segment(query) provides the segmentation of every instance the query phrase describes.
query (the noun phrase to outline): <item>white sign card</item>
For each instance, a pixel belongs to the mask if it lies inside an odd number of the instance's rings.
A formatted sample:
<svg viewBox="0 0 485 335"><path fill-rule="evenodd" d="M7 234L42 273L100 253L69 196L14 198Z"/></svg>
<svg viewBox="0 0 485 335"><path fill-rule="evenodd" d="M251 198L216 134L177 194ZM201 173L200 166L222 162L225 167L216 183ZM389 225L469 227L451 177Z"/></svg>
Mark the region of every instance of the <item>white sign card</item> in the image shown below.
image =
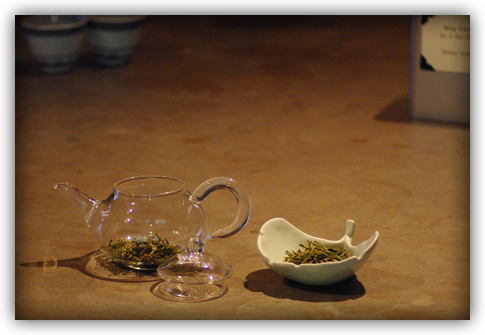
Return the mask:
<svg viewBox="0 0 485 335"><path fill-rule="evenodd" d="M435 71L453 72L466 73L470 73L470 16L455 15L453 16L431 16L425 17L422 24L421 51L421 55L424 59L425 64L430 67Z"/></svg>
<svg viewBox="0 0 485 335"><path fill-rule="evenodd" d="M470 15L433 15L431 16L414 16L412 26L412 46L410 100L410 116L414 119L448 122L466 124L470 124Z"/></svg>

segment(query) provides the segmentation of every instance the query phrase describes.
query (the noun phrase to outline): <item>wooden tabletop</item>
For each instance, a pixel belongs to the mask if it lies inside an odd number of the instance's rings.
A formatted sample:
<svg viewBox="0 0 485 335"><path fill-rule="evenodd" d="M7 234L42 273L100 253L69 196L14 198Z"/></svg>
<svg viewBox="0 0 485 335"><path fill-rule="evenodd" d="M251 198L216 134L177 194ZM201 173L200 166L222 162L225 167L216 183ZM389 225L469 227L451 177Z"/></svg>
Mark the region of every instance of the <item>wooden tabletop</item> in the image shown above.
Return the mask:
<svg viewBox="0 0 485 335"><path fill-rule="evenodd" d="M410 16L308 17L148 17L132 62L125 67L107 68L98 66L87 42L73 72L59 75L45 75L34 60L21 29L16 29L15 100L15 302L17 319L470 319L470 129L466 126L410 120L406 114L409 85L411 20ZM247 188L253 205L248 225L230 238L209 240L205 249L233 266L235 274L227 280L228 292L218 299L196 303L171 302L156 295L159 280L128 282L91 271L98 246L79 212L52 186L68 180L96 199L106 199L117 180L136 175L167 175L183 179L190 191L212 176L231 176ZM377 230L380 234L378 245L367 263L348 281L329 287L305 286L283 278L265 265L255 245L259 229L268 219L282 217L309 234L335 240L343 236L347 218L355 221L354 245L368 239ZM225 224L235 216L233 196L218 191L202 202L211 228Z"/></svg>

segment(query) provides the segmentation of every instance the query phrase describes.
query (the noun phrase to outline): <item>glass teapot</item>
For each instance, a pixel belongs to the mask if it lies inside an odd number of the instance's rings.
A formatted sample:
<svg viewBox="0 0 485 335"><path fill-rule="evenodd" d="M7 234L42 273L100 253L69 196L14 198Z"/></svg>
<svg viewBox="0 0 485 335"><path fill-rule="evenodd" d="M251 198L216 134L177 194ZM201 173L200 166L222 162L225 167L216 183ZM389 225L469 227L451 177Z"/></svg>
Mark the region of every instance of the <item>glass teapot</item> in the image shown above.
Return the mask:
<svg viewBox="0 0 485 335"><path fill-rule="evenodd" d="M227 237L233 235L245 226L250 217L250 200L247 192L240 183L230 177L218 177L207 180L197 187L191 195L181 180L163 176L138 176L125 179L115 183L113 191L109 197L102 201L92 198L70 183L63 183L53 186L72 201L81 212L86 223L100 245L100 249L108 254L114 262L138 270L155 270L161 263L182 252L200 253L209 239ZM211 232L200 204L211 192L222 189L230 190L238 202L236 218L227 227Z"/></svg>

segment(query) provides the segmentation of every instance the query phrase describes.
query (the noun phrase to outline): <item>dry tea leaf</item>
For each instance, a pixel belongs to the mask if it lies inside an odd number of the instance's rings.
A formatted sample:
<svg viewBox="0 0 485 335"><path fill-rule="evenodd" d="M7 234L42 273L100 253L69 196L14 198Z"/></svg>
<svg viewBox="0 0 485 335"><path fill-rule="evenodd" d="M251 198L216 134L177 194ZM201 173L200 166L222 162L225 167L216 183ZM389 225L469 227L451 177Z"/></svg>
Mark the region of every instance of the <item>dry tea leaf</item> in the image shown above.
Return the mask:
<svg viewBox="0 0 485 335"><path fill-rule="evenodd" d="M284 257L285 262L293 263L297 265L304 264L315 264L327 262L337 262L348 258L350 251L346 250L345 249L341 250L337 248L330 247L326 247L320 243L315 241L307 241L308 247L302 244L298 245L303 248L303 250L299 249L296 251L287 251L284 253L288 256Z"/></svg>
<svg viewBox="0 0 485 335"><path fill-rule="evenodd" d="M146 241L136 241L124 239L118 239L115 243L111 240L105 247L112 258L121 260L138 262L158 264L182 251L180 247L170 244L166 238L162 239L156 233L156 238L148 237Z"/></svg>

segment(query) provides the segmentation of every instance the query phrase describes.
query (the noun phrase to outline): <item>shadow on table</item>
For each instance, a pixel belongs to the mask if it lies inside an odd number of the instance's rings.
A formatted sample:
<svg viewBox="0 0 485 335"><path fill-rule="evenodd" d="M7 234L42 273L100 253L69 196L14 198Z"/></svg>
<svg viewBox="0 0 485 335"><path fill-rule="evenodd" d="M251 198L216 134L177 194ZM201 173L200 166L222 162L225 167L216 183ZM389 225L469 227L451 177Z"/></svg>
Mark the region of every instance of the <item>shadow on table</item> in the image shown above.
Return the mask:
<svg viewBox="0 0 485 335"><path fill-rule="evenodd" d="M140 271L127 268L118 265L110 261L109 257L99 250L97 250L82 256L68 259L58 260L53 257L47 257L42 261L19 264L24 267L30 267L43 268L44 271L50 270L51 271L61 267L65 267L75 269L88 276L108 281L129 282L137 282L156 281L160 279L155 271Z"/></svg>
<svg viewBox="0 0 485 335"><path fill-rule="evenodd" d="M74 72L79 71L87 70L106 71L111 71L130 66L131 62L122 66L111 67L107 66L103 66L98 63L93 55L86 53L81 53L78 59L75 63L70 71L64 73L56 74L51 74L43 72L39 63L34 59L32 57L28 59L15 61L15 76L24 77L58 77L67 76Z"/></svg>
<svg viewBox="0 0 485 335"><path fill-rule="evenodd" d="M393 101L375 116L374 119L378 121L401 123L414 124L418 123L422 125L437 127L452 127L469 128L469 124L460 123L448 121L431 120L421 119L416 119L411 115L409 97L407 96L402 96Z"/></svg>
<svg viewBox="0 0 485 335"><path fill-rule="evenodd" d="M409 115L409 97L405 96L399 98L395 100L389 105L381 111L374 118L379 121L386 121L402 123L410 123L411 119Z"/></svg>
<svg viewBox="0 0 485 335"><path fill-rule="evenodd" d="M327 286L314 286L301 284L283 277L270 269L265 269L253 272L248 275L244 284L245 288L253 292L261 292L268 296L275 298L296 300L310 302L329 302L342 301L359 298L365 294L365 289L362 284L358 281L355 275L343 282L335 285Z"/></svg>

